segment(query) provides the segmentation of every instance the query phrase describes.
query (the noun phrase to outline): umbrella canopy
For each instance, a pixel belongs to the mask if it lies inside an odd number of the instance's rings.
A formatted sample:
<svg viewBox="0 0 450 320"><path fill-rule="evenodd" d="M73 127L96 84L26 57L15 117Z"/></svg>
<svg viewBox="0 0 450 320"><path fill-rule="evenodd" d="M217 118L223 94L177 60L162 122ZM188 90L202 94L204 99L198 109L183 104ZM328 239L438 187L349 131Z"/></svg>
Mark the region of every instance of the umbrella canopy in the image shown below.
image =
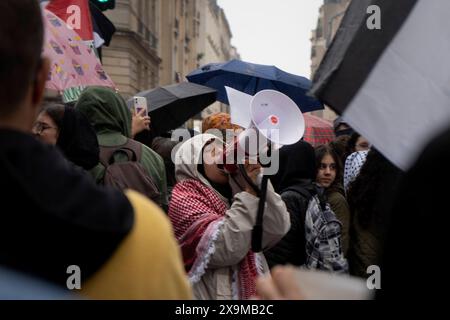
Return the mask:
<svg viewBox="0 0 450 320"><path fill-rule="evenodd" d="M312 146L316 147L320 145L329 143L335 139L334 129L333 128L333 124L327 121L316 116L311 115L307 114L304 114L305 124L306 129L303 138L306 142L310 143Z"/></svg>
<svg viewBox="0 0 450 320"><path fill-rule="evenodd" d="M147 91L139 93L135 96L147 97L147 101L149 114L152 119L152 131L158 134L160 134L179 127L188 120L216 101L216 97L217 91L213 89L192 83L185 82L178 84L160 87ZM131 98L128 102L129 107L133 104L133 101Z"/></svg>
<svg viewBox="0 0 450 320"><path fill-rule="evenodd" d="M102 86L115 88L114 84L103 68L100 62L92 49L88 48L77 33L66 25L64 21L48 10L44 10L43 16L45 29L44 55L50 59L51 63L51 67L48 79L46 83L46 88L61 92L66 89L78 87L91 86Z"/></svg>
<svg viewBox="0 0 450 320"><path fill-rule="evenodd" d="M285 94L291 98L300 108L304 112L308 112L316 110L323 109L322 103L307 94L311 87L311 83L309 79L282 71L274 66L261 65L249 63L238 60L232 60L228 62L220 63L208 64L199 69L194 71L187 76L188 81L214 88L218 91L217 100L227 104L229 104L225 88L227 86L248 94L254 95L260 91L268 89L276 90Z"/></svg>

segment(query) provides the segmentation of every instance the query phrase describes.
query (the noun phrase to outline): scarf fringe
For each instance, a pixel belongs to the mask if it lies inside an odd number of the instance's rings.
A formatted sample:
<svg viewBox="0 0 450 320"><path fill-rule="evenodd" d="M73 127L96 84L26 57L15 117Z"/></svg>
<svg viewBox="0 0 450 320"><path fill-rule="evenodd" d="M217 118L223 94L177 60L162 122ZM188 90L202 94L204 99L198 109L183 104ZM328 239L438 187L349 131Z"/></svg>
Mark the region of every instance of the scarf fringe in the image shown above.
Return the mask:
<svg viewBox="0 0 450 320"><path fill-rule="evenodd" d="M255 253L255 261L256 269L258 273L259 276L263 276L265 273L264 274L264 269L263 258L261 253Z"/></svg>
<svg viewBox="0 0 450 320"><path fill-rule="evenodd" d="M205 247L204 252L200 252L190 271L188 275L190 283L193 284L197 283L205 273L210 260L211 256L215 253L216 249L215 243L220 233L221 228L224 223L224 219L222 219L217 222L210 225L205 233L201 242L204 241L208 243ZM202 248L204 246L200 246L201 243L198 245Z"/></svg>
<svg viewBox="0 0 450 320"><path fill-rule="evenodd" d="M232 281L232 299L234 300L238 300L240 299L239 294L239 286L238 281L239 283L239 275L238 270L233 270Z"/></svg>

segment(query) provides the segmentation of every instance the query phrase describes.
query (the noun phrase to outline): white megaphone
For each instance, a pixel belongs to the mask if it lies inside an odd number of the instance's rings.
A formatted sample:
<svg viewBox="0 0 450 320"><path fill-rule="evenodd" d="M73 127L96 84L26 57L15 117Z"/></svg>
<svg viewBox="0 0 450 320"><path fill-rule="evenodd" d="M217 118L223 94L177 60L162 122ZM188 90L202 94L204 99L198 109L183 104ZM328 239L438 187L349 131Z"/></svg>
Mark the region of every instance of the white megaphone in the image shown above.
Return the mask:
<svg viewBox="0 0 450 320"><path fill-rule="evenodd" d="M254 96L251 96L231 88L226 87L231 109L231 122L247 129L238 135L234 145L232 159L242 160L244 158L256 158L268 149L271 143L273 148L279 148L285 145L293 144L297 142L303 137L305 129L305 122L302 114L299 108L294 101L284 94L274 90L265 90L261 91ZM230 152L227 152L224 168L230 172L235 172L237 168L236 164L230 161Z"/></svg>

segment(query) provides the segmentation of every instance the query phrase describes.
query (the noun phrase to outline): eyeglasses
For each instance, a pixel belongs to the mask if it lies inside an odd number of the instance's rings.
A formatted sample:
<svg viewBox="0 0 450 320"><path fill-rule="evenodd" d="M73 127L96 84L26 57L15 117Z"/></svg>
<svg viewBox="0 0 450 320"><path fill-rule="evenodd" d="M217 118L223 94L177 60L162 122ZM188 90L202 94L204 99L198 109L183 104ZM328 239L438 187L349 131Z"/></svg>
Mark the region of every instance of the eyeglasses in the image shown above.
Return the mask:
<svg viewBox="0 0 450 320"><path fill-rule="evenodd" d="M47 130L51 129L58 130L58 128L49 126L47 124L40 122L36 122L34 125L33 129L34 133L39 135L46 130Z"/></svg>

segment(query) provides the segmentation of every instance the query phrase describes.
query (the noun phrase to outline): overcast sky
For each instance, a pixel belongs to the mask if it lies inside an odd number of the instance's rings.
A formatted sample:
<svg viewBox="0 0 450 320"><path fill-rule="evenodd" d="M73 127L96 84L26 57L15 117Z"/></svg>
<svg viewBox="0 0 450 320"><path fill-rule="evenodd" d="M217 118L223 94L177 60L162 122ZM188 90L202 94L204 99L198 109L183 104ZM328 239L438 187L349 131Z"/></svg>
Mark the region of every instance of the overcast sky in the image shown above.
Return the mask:
<svg viewBox="0 0 450 320"><path fill-rule="evenodd" d="M242 59L249 62L274 65L288 72L303 76L310 77L311 31L316 27L320 5L324 0L218 0L218 4L223 8L230 24L233 35L232 44L237 47Z"/></svg>

